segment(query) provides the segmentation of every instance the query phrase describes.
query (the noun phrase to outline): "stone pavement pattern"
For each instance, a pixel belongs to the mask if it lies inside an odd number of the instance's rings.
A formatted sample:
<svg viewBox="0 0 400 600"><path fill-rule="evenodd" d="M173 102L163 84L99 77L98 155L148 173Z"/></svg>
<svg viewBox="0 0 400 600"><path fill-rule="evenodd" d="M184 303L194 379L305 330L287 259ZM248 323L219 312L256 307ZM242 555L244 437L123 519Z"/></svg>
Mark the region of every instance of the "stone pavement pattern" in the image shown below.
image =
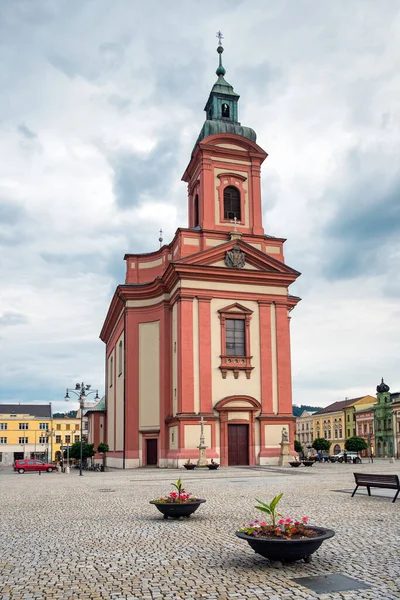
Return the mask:
<svg viewBox="0 0 400 600"><path fill-rule="evenodd" d="M152 600L161 599L279 600L320 598L334 600L345 598L393 600L400 598L400 540L398 529L400 501L393 505L389 498L359 496L352 499L350 495L333 491L353 487L353 465L318 464L308 469L227 468L216 471L139 470L120 472L72 474L23 474L0 473L0 600L54 600L75 599ZM332 527L337 535L322 545L311 564L299 562L276 569L233 534L238 526L255 518L254 498L269 499L284 491L280 512L292 517L310 516L312 524ZM178 475L182 477L188 491L207 500L189 520L165 521L149 500L169 492ZM341 572L371 585L371 589L318 596L306 588L294 583L291 578ZM356 471L397 473L399 464L381 463L357 465Z"/></svg>

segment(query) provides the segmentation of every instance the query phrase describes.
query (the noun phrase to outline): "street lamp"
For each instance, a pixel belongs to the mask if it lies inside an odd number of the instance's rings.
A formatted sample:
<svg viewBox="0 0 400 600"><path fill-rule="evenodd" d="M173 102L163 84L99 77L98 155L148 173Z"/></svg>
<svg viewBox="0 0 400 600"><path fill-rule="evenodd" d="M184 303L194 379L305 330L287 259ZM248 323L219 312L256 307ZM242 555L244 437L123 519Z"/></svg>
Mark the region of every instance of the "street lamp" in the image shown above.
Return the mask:
<svg viewBox="0 0 400 600"><path fill-rule="evenodd" d="M82 382L83 383L76 383L75 388L66 388L66 394L64 400L69 402L71 399L68 392L70 392L78 396L80 408L80 419L81 423L80 440L80 471L79 475L82 476L83 450L83 414L84 404L86 400L88 395L95 393L96 395L94 399L99 401L98 390L90 390L91 385L86 385Z"/></svg>
<svg viewBox="0 0 400 600"><path fill-rule="evenodd" d="M55 433L54 429L53 429L46 431L47 435L47 462L49 462L49 437L50 439L50 462L53 462L53 438Z"/></svg>

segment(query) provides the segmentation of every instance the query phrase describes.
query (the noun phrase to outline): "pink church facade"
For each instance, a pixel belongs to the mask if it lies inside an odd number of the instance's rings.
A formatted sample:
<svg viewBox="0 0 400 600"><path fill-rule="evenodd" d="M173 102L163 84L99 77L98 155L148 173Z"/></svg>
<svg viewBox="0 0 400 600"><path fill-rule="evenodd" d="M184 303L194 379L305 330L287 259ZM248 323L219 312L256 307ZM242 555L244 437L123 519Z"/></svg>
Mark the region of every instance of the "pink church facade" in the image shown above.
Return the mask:
<svg viewBox="0 0 400 600"><path fill-rule="evenodd" d="M220 60L218 78L206 106L207 118L182 179L188 185L188 227L178 229L171 243L149 254L125 254L126 268L125 283L118 286L110 305L100 336L106 345L106 440L110 448L107 460L109 466L132 468L145 466L180 467L187 459L198 460L200 431L199 419L203 416L208 458L226 465L277 464L283 427L287 430L293 445L295 421L292 414L290 340L290 312L300 299L289 294L289 287L300 274L284 263L283 239L266 235L263 228L260 171L267 154L255 141L255 133L237 122L237 96L224 78L225 71Z"/></svg>

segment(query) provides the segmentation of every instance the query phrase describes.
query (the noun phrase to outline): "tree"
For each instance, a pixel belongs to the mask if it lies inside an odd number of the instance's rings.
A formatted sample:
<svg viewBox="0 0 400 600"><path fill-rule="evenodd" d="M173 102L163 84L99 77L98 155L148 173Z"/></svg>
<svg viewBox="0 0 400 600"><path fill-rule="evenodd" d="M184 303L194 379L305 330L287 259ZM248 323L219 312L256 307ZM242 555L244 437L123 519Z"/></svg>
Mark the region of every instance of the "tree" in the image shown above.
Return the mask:
<svg viewBox="0 0 400 600"><path fill-rule="evenodd" d="M313 442L312 446L315 450L329 452L330 447L332 443L328 440L324 438L316 438Z"/></svg>
<svg viewBox="0 0 400 600"><path fill-rule="evenodd" d="M97 450L98 453L103 454L102 461L103 459L103 469L105 472L106 468L106 453L109 452L109 447L105 442L104 444L103 442L99 444Z"/></svg>
<svg viewBox="0 0 400 600"><path fill-rule="evenodd" d="M83 462L86 462L87 459L93 457L95 453L94 444L89 444L83 441L82 446L82 454ZM69 454L70 458L73 458L80 461L80 442L76 442L69 448Z"/></svg>
<svg viewBox="0 0 400 600"><path fill-rule="evenodd" d="M367 442L362 438L355 436L354 436L345 441L345 449L348 451L357 452L357 453L367 449L368 447Z"/></svg>
<svg viewBox="0 0 400 600"><path fill-rule="evenodd" d="M295 440L294 443L294 448L297 453L302 454L304 453L302 445L299 440Z"/></svg>

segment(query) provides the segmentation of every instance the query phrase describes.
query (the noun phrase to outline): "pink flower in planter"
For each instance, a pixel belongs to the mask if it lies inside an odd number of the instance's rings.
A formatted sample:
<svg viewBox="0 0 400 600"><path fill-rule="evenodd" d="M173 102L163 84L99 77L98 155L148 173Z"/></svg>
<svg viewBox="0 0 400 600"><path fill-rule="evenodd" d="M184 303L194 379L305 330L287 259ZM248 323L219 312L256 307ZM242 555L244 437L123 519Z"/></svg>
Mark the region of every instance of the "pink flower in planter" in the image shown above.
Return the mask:
<svg viewBox="0 0 400 600"><path fill-rule="evenodd" d="M290 524L288 523L292 523L292 519L291 518L287 518L285 521L285 523Z"/></svg>
<svg viewBox="0 0 400 600"><path fill-rule="evenodd" d="M278 523L281 525L285 523L285 520L283 519L279 519Z"/></svg>
<svg viewBox="0 0 400 600"><path fill-rule="evenodd" d="M305 516L303 517L302 518L303 523L307 523L309 520L309 518Z"/></svg>
<svg viewBox="0 0 400 600"><path fill-rule="evenodd" d="M169 493L170 497L172 498L176 498L178 497L178 493L173 491Z"/></svg>
<svg viewBox="0 0 400 600"><path fill-rule="evenodd" d="M260 526L266 526L266 522L262 521L261 523L260 521Z"/></svg>

